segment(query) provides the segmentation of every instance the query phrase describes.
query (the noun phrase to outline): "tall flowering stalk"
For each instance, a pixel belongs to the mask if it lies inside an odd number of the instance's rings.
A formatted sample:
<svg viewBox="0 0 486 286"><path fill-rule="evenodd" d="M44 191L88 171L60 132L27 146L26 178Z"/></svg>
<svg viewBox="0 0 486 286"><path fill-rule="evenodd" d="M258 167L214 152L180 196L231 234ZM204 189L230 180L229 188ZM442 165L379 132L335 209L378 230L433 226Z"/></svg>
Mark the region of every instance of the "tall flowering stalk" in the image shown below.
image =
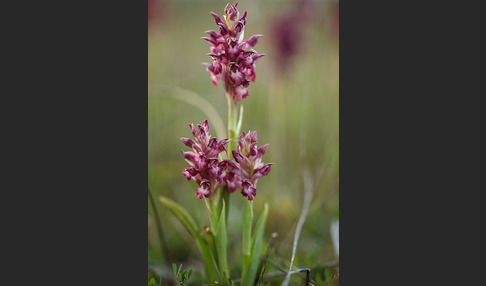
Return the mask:
<svg viewBox="0 0 486 286"><path fill-rule="evenodd" d="M240 124L237 124L237 103L249 96L248 87L250 83L256 81L255 65L264 54L259 54L252 48L257 44L258 38L264 35L259 34L251 36L248 40L243 40L244 36L244 31L247 19L247 11L245 11L241 17L237 8L238 2L234 5L229 3L225 6L223 19L217 13L210 12L219 28L219 32L212 30L206 31L210 36L201 38L207 40L210 46L210 53L208 54L212 59L212 63L204 63L206 70L211 74L211 81L214 86L217 86L220 79L225 90L228 106L228 135L230 140L229 153L235 148L234 140L239 132Z"/></svg>
<svg viewBox="0 0 486 286"><path fill-rule="evenodd" d="M210 37L202 37L209 42L212 62L205 64L213 85L217 86L220 79L224 88L228 105L228 138L219 140L209 134L209 124L206 119L200 125L188 124L195 139L181 138L182 143L192 149L188 151L180 150L189 165L181 172L188 181L192 180L196 183L195 196L204 201L209 213L211 227L206 227L201 231L185 209L178 204L164 197L160 199L184 225L195 239L204 261L207 284L212 286L214 281L223 285L233 285L227 259L227 220L229 195L239 189L247 201L243 222L243 236L242 243L243 267L241 271L241 285L252 285L258 273L259 258L262 253L263 234L269 207L266 203L252 235L253 201L257 193L256 187L258 179L270 173L272 163L261 162L269 144L257 147L257 132L244 132L237 138L241 128L243 108L241 101L249 96L248 87L250 83L256 80L255 65L263 55L251 49L262 35L251 36L248 40L244 40L244 30L247 19L246 10L241 17L236 4L227 3L223 17L211 12L219 31L207 31ZM223 151L228 152L225 160L221 155ZM240 103L240 113L237 117L237 108Z"/></svg>
<svg viewBox="0 0 486 286"><path fill-rule="evenodd" d="M243 223L243 247L242 251L244 258L242 274L242 285L252 285L256 269L252 268L256 262L252 260L252 246L252 236L251 231L253 216L253 206L252 201L256 194L256 182L258 178L269 173L271 164L262 165L261 160L268 146L267 144L256 150L257 135L255 131L252 135L243 133L238 142L238 151L236 144L236 138L240 131L243 111L243 107L241 103L240 113L237 117L237 104L249 96L248 85L256 80L255 65L264 54L259 54L253 49L262 35L258 34L251 36L248 40L244 40L244 30L247 20L247 10L241 17L237 8L238 2L233 5L229 3L225 6L223 18L215 13L210 12L219 28L219 32L212 30L206 32L211 37L202 37L210 44L210 51L209 55L212 59L212 63L206 63L206 69L211 76L211 83L217 87L220 78L225 89L228 106L228 134L229 142L227 150L228 158L234 157L234 161L228 160L227 164L228 172L226 178L226 187L228 192L232 192L239 188L241 192L248 200Z"/></svg>

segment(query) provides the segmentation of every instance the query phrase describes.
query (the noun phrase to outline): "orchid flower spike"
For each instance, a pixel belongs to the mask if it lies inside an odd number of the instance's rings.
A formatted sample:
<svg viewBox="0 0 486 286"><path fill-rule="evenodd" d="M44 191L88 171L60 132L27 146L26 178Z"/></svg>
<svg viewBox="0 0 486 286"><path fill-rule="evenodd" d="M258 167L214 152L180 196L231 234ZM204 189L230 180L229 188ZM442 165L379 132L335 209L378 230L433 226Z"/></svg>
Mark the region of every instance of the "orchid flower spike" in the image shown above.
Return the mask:
<svg viewBox="0 0 486 286"><path fill-rule="evenodd" d="M257 132L248 131L248 133L243 132L239 137L238 146L237 150L233 150L232 154L235 161L226 161L229 173L225 178L228 191L234 191L239 187L243 196L247 197L248 200L253 200L254 196L256 196L256 185L257 181L260 177L268 175L270 172L272 163L263 164L262 158L266 151L268 144L266 144L258 148L257 145Z"/></svg>
<svg viewBox="0 0 486 286"><path fill-rule="evenodd" d="M243 40L244 36L244 30L247 18L247 11L245 11L241 17L237 7L238 3L234 4L229 3L225 6L223 19L217 13L210 12L219 28L219 32L212 30L206 32L210 37L201 37L210 44L210 53L208 54L212 59L212 63L203 63L211 76L211 81L214 86L218 86L219 79L221 79L226 92L231 95L236 102L241 101L249 96L248 87L250 82L256 81L255 65L264 54L259 54L251 48L257 44L259 38L264 35L259 34L251 36L248 40Z"/></svg>
<svg viewBox="0 0 486 286"><path fill-rule="evenodd" d="M189 124L192 133L197 141L189 138L181 138L181 141L193 150L187 152L180 150L190 167L185 167L182 173L188 181L192 179L199 185L195 192L196 196L201 199L210 197L214 190L225 184L224 180L226 173L226 162L220 162L218 158L219 153L226 151L225 147L228 139L225 139L218 141L217 138L209 136L209 125L206 119L202 124L198 124L196 128L193 124Z"/></svg>

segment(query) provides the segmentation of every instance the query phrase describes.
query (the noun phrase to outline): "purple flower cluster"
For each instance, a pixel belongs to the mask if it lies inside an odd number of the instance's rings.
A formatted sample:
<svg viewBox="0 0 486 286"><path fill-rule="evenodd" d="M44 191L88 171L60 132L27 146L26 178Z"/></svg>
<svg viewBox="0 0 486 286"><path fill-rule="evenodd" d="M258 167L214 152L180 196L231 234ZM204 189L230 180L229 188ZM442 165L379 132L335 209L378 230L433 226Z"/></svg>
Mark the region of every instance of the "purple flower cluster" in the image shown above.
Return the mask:
<svg viewBox="0 0 486 286"><path fill-rule="evenodd" d="M228 139L224 139L220 141L209 135L209 127L208 122L206 119L201 125L197 124L197 129L193 124L189 124L196 141L189 138L181 138L182 142L193 150L188 152L181 151L184 157L191 167L184 167L183 174L187 180L194 179L199 186L195 192L196 196L200 199L205 198L203 197L209 198L213 190L220 186L224 185L225 172L227 163L218 161L218 154L225 151L225 145Z"/></svg>
<svg viewBox="0 0 486 286"><path fill-rule="evenodd" d="M181 141L187 146L192 148L192 152L182 152L190 167L185 167L182 173L188 181L192 179L198 184L195 193L199 199L210 198L214 190L221 186L226 186L228 192L234 192L239 188L241 192L248 200L252 200L256 194L256 183L259 177L268 175L271 169L272 163L266 164L261 162L262 158L269 144L257 148L257 132L242 133L239 138L238 145L238 151L233 150L233 157L236 161L226 160L219 161L218 155L225 150L227 139L219 141L215 138L209 135L209 126L206 119L201 125L197 124L197 129L193 124L189 124L196 141L188 138L181 138Z"/></svg>
<svg viewBox="0 0 486 286"><path fill-rule="evenodd" d="M256 196L256 188L255 188L258 178L270 174L272 162L267 164L262 163L262 158L266 151L268 144L266 144L258 148L257 145L257 132L248 131L248 133L243 132L240 136L237 147L238 151L234 150L232 152L235 161L227 161L227 167L229 171L228 175L226 179L227 187L230 192L234 191L240 187L242 195L248 198L248 200L253 200L253 197Z"/></svg>
<svg viewBox="0 0 486 286"><path fill-rule="evenodd" d="M255 64L265 54L259 54L254 50L250 48L256 45L260 34L251 36L248 40L243 41L245 24L246 24L247 10L240 18L237 8L238 2L234 5L228 3L224 10L225 15L223 15L224 21L218 14L210 13L214 18L216 23L219 27L219 33L215 31L206 31L210 37L203 37L211 46L209 55L213 61L212 63L205 63L206 69L211 75L212 84L216 86L221 78L226 91L237 102L248 97L248 88L250 81L254 82L256 78L255 71Z"/></svg>

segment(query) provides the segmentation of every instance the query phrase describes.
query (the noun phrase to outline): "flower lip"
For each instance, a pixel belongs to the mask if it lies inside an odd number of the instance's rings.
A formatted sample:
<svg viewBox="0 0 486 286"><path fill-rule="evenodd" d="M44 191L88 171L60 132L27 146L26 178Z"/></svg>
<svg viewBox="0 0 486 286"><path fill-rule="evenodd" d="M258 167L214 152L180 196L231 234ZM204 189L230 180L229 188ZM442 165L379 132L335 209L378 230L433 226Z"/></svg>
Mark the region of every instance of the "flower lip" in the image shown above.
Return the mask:
<svg viewBox="0 0 486 286"><path fill-rule="evenodd" d="M248 200L252 201L254 197L255 195L256 197L256 190L250 180L246 179L242 181L242 190L241 192L243 196L247 197Z"/></svg>
<svg viewBox="0 0 486 286"><path fill-rule="evenodd" d="M203 179L200 184L200 187L197 188L195 192L196 196L200 199L207 198L209 198L211 194L211 184L209 180L205 179Z"/></svg>

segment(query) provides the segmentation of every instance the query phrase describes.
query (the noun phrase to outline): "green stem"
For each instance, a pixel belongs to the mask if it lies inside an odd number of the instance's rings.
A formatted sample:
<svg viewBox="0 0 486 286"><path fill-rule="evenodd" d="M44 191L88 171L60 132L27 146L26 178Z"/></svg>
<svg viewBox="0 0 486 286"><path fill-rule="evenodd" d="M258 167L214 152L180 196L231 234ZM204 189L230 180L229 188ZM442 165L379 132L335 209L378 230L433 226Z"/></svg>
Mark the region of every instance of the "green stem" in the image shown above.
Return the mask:
<svg viewBox="0 0 486 286"><path fill-rule="evenodd" d="M227 234L226 223L225 206L225 202L226 201L222 200L222 208L218 224L217 238L216 249L217 247L218 259L219 265L218 265L223 277L223 285L225 285L229 282L225 279L230 277L230 273L229 268L227 262Z"/></svg>
<svg viewBox="0 0 486 286"><path fill-rule="evenodd" d="M214 191L215 193L214 197L211 199L210 214L211 212L213 213L213 217L219 218L220 213L221 211L222 201L221 197L223 192L222 188L219 188ZM216 226L219 220L214 220Z"/></svg>
<svg viewBox="0 0 486 286"><path fill-rule="evenodd" d="M244 274L242 277L241 286L253 286L258 272L259 261L261 256L265 251L262 247L263 245L263 235L266 222L266 219L268 215L268 205L269 204L265 203L264 209L258 220L256 224L254 233L252 239L251 251L251 255L245 257L245 265Z"/></svg>
<svg viewBox="0 0 486 286"><path fill-rule="evenodd" d="M242 277L246 277L249 266L251 262L251 248L252 242L251 233L253 217L253 201L247 201L244 215L243 226L243 242L242 246L243 260Z"/></svg>
<svg viewBox="0 0 486 286"><path fill-rule="evenodd" d="M196 224L194 220L187 211L182 206L171 200L160 195L159 199L177 218L189 232L196 240L197 246L203 257L205 269L206 276L208 285L213 285L212 282L217 280L221 281L221 277L220 272L216 263L216 257L214 251L211 251L210 246L208 242L204 240L200 233L200 228Z"/></svg>
<svg viewBox="0 0 486 286"><path fill-rule="evenodd" d="M222 188L215 190L216 193L214 197L210 199L205 199L205 201L209 214L211 225L211 229L207 228L206 232L211 251L217 265L219 271L218 275L221 280L218 280L224 285L229 285L228 278L230 277L230 273L227 261L227 215L226 202L225 198L228 197L227 192L223 186Z"/></svg>
<svg viewBox="0 0 486 286"><path fill-rule="evenodd" d="M244 215L243 228L243 246L242 251L244 255L250 255L251 251L251 232L253 216L253 202L251 201L247 201L246 207Z"/></svg>
<svg viewBox="0 0 486 286"><path fill-rule="evenodd" d="M230 159L232 155L232 150L236 150L237 142L236 143L237 122L237 102L233 99L231 95L227 93L226 95L228 104L228 133L229 143L227 146L227 151L228 159Z"/></svg>
<svg viewBox="0 0 486 286"><path fill-rule="evenodd" d="M217 221L218 223L217 216L214 210L215 208L212 203L213 202L209 202L208 199L204 199L209 215L210 219L210 229L215 232L217 231Z"/></svg>
<svg viewBox="0 0 486 286"><path fill-rule="evenodd" d="M227 190L227 187L225 186L223 187L222 188L222 199L223 201L224 199L226 207L225 205L226 210L225 215L226 215L225 219L226 223L226 229L228 225L228 217L230 206L230 194Z"/></svg>
<svg viewBox="0 0 486 286"><path fill-rule="evenodd" d="M219 270L221 271L223 278L223 285L228 285L229 282L225 279L230 277L229 268L227 262L227 222L229 210L229 197L225 186L218 190L216 195L213 199L210 209L212 224L217 226L215 239L216 239L217 252L215 256L217 257ZM228 106L228 121L227 134L229 141L227 145L227 157L230 161L232 157L232 151L237 149L237 135L241 126L242 108L241 108L239 120L238 117L237 103L227 91L226 95Z"/></svg>
<svg viewBox="0 0 486 286"><path fill-rule="evenodd" d="M202 240L199 236L196 240L198 248L201 253L203 257L205 271L208 285L213 285L213 281L216 281L221 279L220 273L218 267L215 262L215 258L212 252L209 247L209 245Z"/></svg>

